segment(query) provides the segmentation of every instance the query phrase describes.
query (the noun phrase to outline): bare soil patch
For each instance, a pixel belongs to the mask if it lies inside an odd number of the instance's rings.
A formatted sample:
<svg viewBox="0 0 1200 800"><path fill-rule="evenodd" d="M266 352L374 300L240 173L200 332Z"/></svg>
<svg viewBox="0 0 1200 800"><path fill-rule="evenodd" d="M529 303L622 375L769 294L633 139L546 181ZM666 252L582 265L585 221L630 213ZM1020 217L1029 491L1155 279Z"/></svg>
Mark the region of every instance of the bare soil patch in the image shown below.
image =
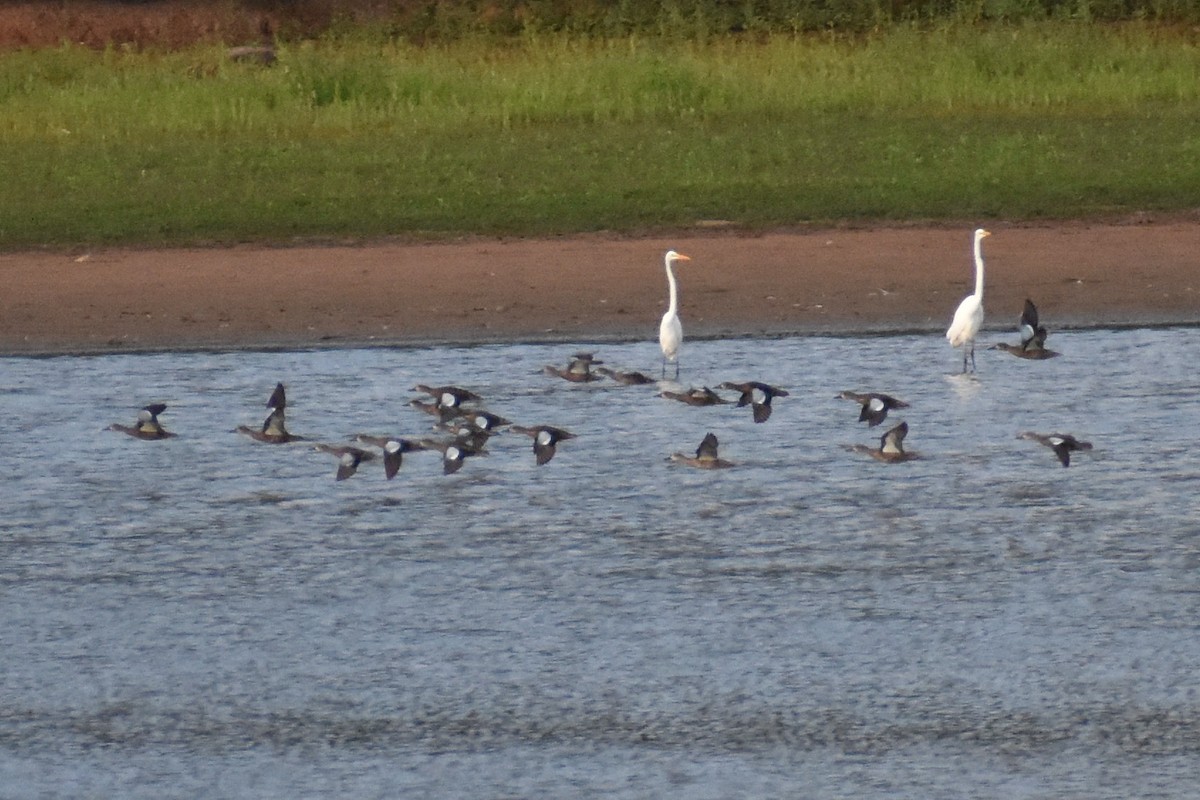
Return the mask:
<svg viewBox="0 0 1200 800"><path fill-rule="evenodd" d="M959 300L974 289L970 230L964 227L907 226L865 229L851 228L741 235L716 231L641 238L594 235L545 240L484 240L438 243L379 242L361 245L190 249L110 249L84 253L38 252L0 254L0 350L13 354L168 349L545 340L581 342L654 337L668 296L662 254L673 247L694 259L678 269L685 336L695 337L945 329ZM1180 219L1160 222L995 226L985 244L987 322L998 340L1013 331L1025 297L1034 299L1050 329L1200 322L1200 221Z"/></svg>

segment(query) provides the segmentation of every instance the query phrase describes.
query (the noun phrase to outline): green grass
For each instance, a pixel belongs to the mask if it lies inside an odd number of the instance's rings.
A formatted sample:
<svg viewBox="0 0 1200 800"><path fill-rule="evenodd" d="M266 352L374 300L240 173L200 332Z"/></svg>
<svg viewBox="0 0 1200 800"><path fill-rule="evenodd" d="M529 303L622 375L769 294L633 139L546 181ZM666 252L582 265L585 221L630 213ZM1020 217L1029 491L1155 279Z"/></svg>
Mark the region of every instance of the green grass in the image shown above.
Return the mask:
<svg viewBox="0 0 1200 800"><path fill-rule="evenodd" d="M443 236L465 233L545 234L677 227L716 217L755 227L850 219L1077 217L1127 211L1194 208L1200 183L1200 52L1191 33L1141 24L1114 26L1046 22L1011 26L954 25L928 30L899 26L867 37L770 37L755 43L726 39L692 42L633 36L599 41L564 35L526 36L516 42L470 41L422 48L346 36L284 46L277 67L266 70L229 64L216 49L172 53L93 52L77 48L0 54L0 138L7 174L0 184L0 249L81 243L164 243L387 235Z"/></svg>

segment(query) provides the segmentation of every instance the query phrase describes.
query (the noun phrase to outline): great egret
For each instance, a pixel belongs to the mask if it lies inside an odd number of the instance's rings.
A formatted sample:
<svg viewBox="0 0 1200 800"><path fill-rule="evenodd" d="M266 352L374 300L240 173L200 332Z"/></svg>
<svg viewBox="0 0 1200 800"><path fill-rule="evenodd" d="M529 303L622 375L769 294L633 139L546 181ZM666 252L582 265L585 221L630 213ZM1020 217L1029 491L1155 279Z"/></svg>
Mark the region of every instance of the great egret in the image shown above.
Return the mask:
<svg viewBox="0 0 1200 800"><path fill-rule="evenodd" d="M1038 442L1052 449L1055 453L1064 468L1070 465L1070 451L1092 450L1091 442L1081 441L1069 434L1052 433L1047 435L1043 435L1030 431L1019 433L1016 438Z"/></svg>
<svg viewBox="0 0 1200 800"><path fill-rule="evenodd" d="M514 425L509 428L514 432L524 434L533 438L533 450L536 459L536 463L540 466L549 462L554 456L556 452L556 446L559 441L576 438L575 434L560 428L546 425L539 425L529 427Z"/></svg>
<svg viewBox="0 0 1200 800"><path fill-rule="evenodd" d="M723 382L716 388L738 391L740 396L736 404L738 407L751 406L754 422L759 423L765 422L770 416L772 411L771 403L774 397L785 397L789 395L789 391L757 381L749 381L743 383Z"/></svg>
<svg viewBox="0 0 1200 800"><path fill-rule="evenodd" d="M673 264L678 261L691 261L690 257L671 250L665 254L664 260L669 286L669 306L661 321L659 335L660 346L663 354L662 377L665 378L666 365L669 360L675 363L675 378L678 379L679 371L678 353L683 337L682 325L678 313L678 292L676 280L673 270Z"/></svg>
<svg viewBox="0 0 1200 800"><path fill-rule="evenodd" d="M164 412L167 407L164 403L154 403L146 406L139 411L136 421L132 427L115 423L109 426L109 430L118 431L137 438L148 440L156 440L174 437L176 434L166 431L158 421L158 415Z"/></svg>
<svg viewBox="0 0 1200 800"><path fill-rule="evenodd" d="M718 458L718 440L715 434L708 432L697 449L695 457L680 453L675 453L670 456L670 461L702 469L715 469L732 467L734 463Z"/></svg>
<svg viewBox="0 0 1200 800"><path fill-rule="evenodd" d="M984 263L982 255L982 240L991 235L989 231L979 227L974 233L975 292L963 299L956 311L946 336L952 347L962 347L964 351L963 373L967 373L967 361L969 355L972 372L975 368L974 349L974 341L984 319L983 299L984 279Z"/></svg>
<svg viewBox="0 0 1200 800"><path fill-rule="evenodd" d="M858 421L867 421L869 427L875 427L886 419L888 411L892 409L909 407L908 403L886 394L876 393L857 393L849 391L843 391L838 395L838 399L850 400L858 403L862 406Z"/></svg>

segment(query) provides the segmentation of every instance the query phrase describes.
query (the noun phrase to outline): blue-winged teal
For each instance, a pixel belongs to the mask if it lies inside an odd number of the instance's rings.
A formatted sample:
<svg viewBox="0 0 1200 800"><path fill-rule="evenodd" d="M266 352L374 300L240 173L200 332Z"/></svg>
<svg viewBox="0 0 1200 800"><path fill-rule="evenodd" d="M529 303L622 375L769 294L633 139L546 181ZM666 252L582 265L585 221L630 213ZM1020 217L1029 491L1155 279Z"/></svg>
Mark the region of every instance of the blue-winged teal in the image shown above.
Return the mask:
<svg viewBox="0 0 1200 800"><path fill-rule="evenodd" d="M1046 349L1045 344L1048 333L1046 328L1040 325L1038 312L1036 307L1030 299L1026 299L1019 325L1019 330L1021 341L1019 346L1000 343L994 345L989 349L998 349L1023 359L1039 360L1057 357L1059 353Z"/></svg>
<svg viewBox="0 0 1200 800"><path fill-rule="evenodd" d="M656 380L638 371L621 371L612 369L605 367L599 367L594 370L596 374L606 376L623 385L641 385L653 383Z"/></svg>
<svg viewBox="0 0 1200 800"><path fill-rule="evenodd" d="M605 363L595 358L592 353L575 353L564 370L552 365L546 365L543 369L544 374L559 377L568 381L577 383L592 382L602 380L600 376L592 372L592 366Z"/></svg>
<svg viewBox="0 0 1200 800"><path fill-rule="evenodd" d="M481 455L486 455L486 450L475 448L457 439L446 440L429 438L420 440L419 444L425 449L441 451L443 458L443 474L451 474L461 469L466 458Z"/></svg>
<svg viewBox="0 0 1200 800"><path fill-rule="evenodd" d="M345 480L354 474L361 462L372 460L376 457L374 453L355 447L324 444L317 444L314 449L334 455L340 460L335 480L340 481Z"/></svg>
<svg viewBox="0 0 1200 800"><path fill-rule="evenodd" d="M732 402L721 397L714 391L708 387L692 388L684 392L664 391L660 393L661 397L678 401L693 406L709 406L721 404L731 404Z"/></svg>
<svg viewBox="0 0 1200 800"><path fill-rule="evenodd" d="M246 426L238 426L235 431L245 434L258 441L274 444L279 444L303 440L304 437L291 434L287 431L285 421L286 395L283 383L278 383L266 404L271 411L261 427L257 429Z"/></svg>
<svg viewBox="0 0 1200 800"><path fill-rule="evenodd" d="M495 432L500 428L512 424L509 420L493 413L481 410L462 411L460 418L475 429L490 434Z"/></svg>
<svg viewBox="0 0 1200 800"><path fill-rule="evenodd" d="M870 448L863 445L856 445L851 449L857 452L867 454L879 460L886 462L899 462L919 458L918 453L905 451L903 441L908 432L908 426L906 422L902 422L880 436L880 448Z"/></svg>
<svg viewBox="0 0 1200 800"><path fill-rule="evenodd" d="M144 407L139 411L134 425L128 426L116 423L109 426L109 430L121 432L140 439L153 440L171 438L177 435L164 429L158 419L158 415L163 413L167 407L164 403L154 403Z"/></svg>
<svg viewBox="0 0 1200 800"><path fill-rule="evenodd" d="M472 391L456 386L441 386L433 387L422 384L414 385L413 390L432 396L437 404L445 408L456 408L470 402L478 402L482 400L481 396Z"/></svg>
<svg viewBox="0 0 1200 800"><path fill-rule="evenodd" d="M770 416L772 412L771 404L774 397L784 397L789 396L789 391L757 381L750 381L745 383L723 382L716 388L737 391L741 394L736 404L738 408L751 405L754 422L759 423L765 422Z"/></svg>
<svg viewBox="0 0 1200 800"><path fill-rule="evenodd" d="M858 421L867 421L869 427L875 427L885 420L889 410L909 407L908 403L886 394L876 393L857 393L849 391L844 391L837 395L838 399L850 400L861 405Z"/></svg>
<svg viewBox="0 0 1200 800"><path fill-rule="evenodd" d="M1053 433L1045 435L1030 431L1026 431L1017 435L1017 439L1031 440L1042 444L1053 450L1064 468L1070 465L1070 452L1075 451L1091 450L1093 446L1090 442L1078 440L1074 436L1069 434Z"/></svg>
<svg viewBox="0 0 1200 800"><path fill-rule="evenodd" d="M436 424L444 424L459 417L464 410L458 405L444 406L437 401L430 401L414 398L407 403L415 409L438 419Z"/></svg>
<svg viewBox="0 0 1200 800"><path fill-rule="evenodd" d="M391 480L396 475L402 463L403 453L419 451L428 449L423 442L399 437L379 436L359 434L354 437L355 441L371 446L380 448L383 452L383 461L386 479Z"/></svg>
<svg viewBox="0 0 1200 800"><path fill-rule="evenodd" d="M576 438L576 435L566 430L548 425L526 426L513 425L510 429L514 432L530 436L533 440L533 451L538 465L545 465L555 456L557 443L564 440Z"/></svg>
<svg viewBox="0 0 1200 800"><path fill-rule="evenodd" d="M709 431L704 438L697 449L694 457L681 453L675 453L670 456L671 461L702 469L715 469L733 467L733 463L719 458L718 451L719 442L715 434Z"/></svg>

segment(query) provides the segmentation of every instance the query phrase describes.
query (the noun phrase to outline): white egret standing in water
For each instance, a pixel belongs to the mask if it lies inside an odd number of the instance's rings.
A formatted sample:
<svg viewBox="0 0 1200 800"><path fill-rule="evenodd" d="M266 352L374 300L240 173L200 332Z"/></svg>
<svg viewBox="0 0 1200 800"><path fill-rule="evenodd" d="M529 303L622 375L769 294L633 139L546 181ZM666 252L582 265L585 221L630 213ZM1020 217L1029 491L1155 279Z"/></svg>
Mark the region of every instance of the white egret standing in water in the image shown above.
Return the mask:
<svg viewBox="0 0 1200 800"><path fill-rule="evenodd" d="M981 243L984 238L991 235L989 231L979 227L974 234L975 283L974 293L964 298L958 307L946 335L952 347L963 347L963 373L967 373L967 361L969 356L972 370L975 371L974 346L975 339L984 319L983 300L984 274L984 266Z"/></svg>
<svg viewBox="0 0 1200 800"><path fill-rule="evenodd" d="M663 355L662 375L665 379L666 364L669 360L675 362L675 378L678 379L679 371L678 353L683 337L682 326L678 314L678 293L676 280L673 270L673 263L677 261L689 261L690 257L671 250L666 253L664 258L669 287L669 306L660 323L659 340Z"/></svg>

